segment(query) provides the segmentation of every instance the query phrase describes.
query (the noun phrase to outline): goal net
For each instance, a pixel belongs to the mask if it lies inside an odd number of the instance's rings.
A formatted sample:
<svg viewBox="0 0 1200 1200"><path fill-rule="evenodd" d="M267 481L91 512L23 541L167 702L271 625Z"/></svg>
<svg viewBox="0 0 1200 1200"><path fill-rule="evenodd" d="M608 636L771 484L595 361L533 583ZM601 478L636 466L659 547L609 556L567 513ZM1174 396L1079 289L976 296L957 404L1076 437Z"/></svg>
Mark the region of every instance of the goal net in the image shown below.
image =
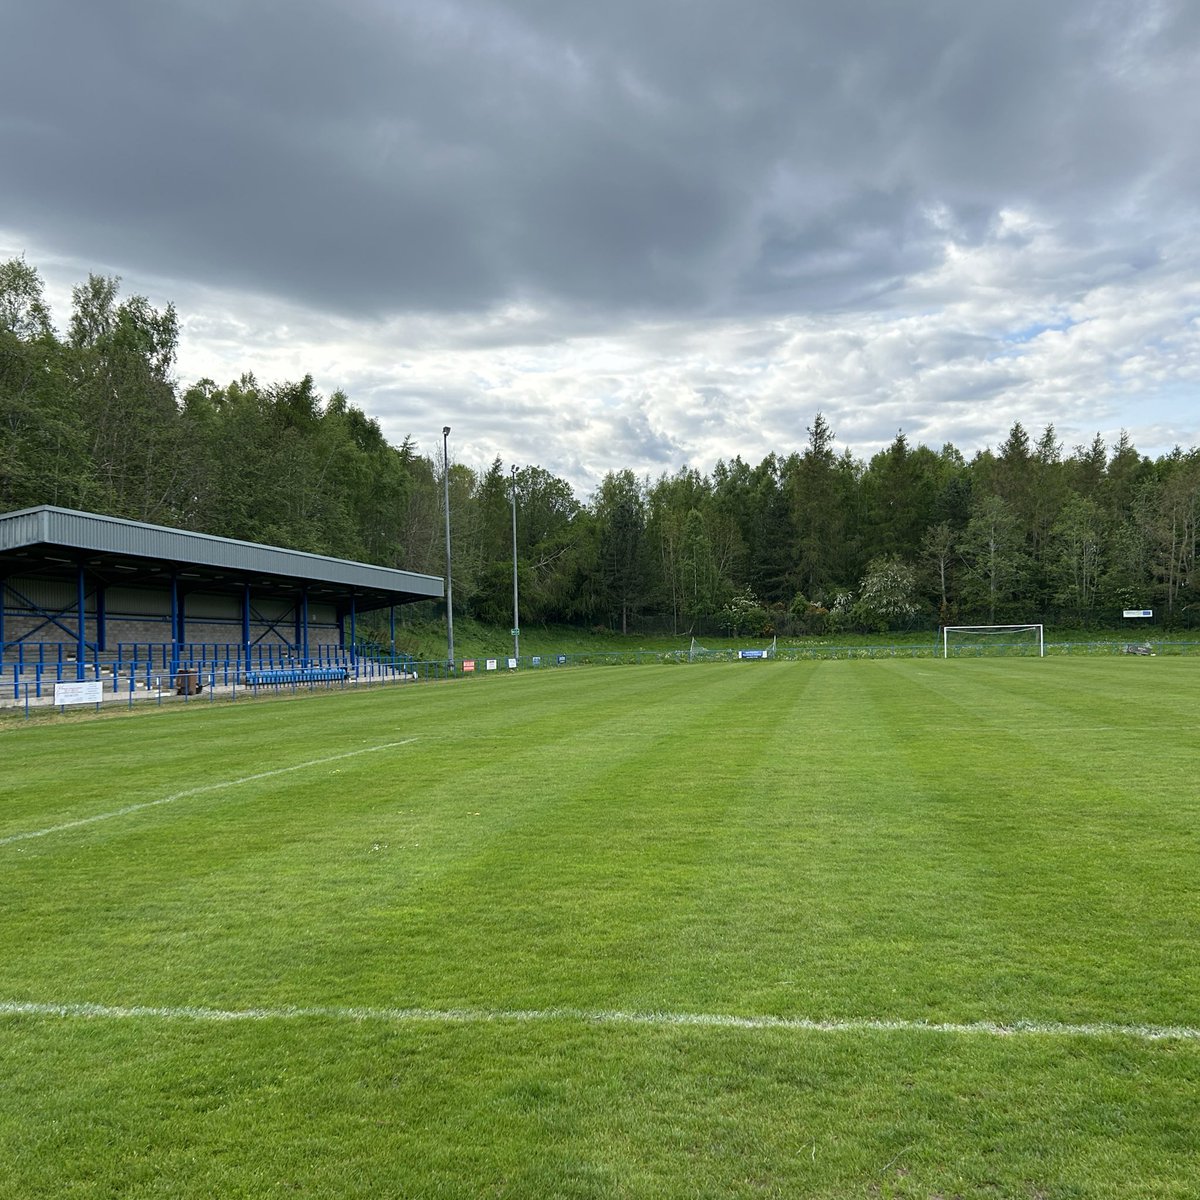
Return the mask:
<svg viewBox="0 0 1200 1200"><path fill-rule="evenodd" d="M988 656L1031 656L1044 657L1044 630L1041 624L943 627L943 657Z"/></svg>

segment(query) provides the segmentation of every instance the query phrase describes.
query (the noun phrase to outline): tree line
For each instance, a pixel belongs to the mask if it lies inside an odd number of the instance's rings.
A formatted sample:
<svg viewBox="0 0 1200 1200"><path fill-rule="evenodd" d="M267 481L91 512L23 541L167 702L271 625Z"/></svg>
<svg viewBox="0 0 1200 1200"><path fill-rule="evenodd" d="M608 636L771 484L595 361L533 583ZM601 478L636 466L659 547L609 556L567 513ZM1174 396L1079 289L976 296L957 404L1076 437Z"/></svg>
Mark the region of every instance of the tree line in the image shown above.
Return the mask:
<svg viewBox="0 0 1200 1200"><path fill-rule="evenodd" d="M521 616L524 622L752 635L1042 620L1083 626L1119 623L1123 609L1153 608L1168 626L1200 624L1196 556L1200 494L1200 450L1178 448L1154 460L1138 452L1124 433L1112 447L1099 437L1067 451L1049 425L1035 439L1017 422L1001 445L966 457L953 446L911 445L904 434L866 461L836 447L835 432L818 411L796 445L751 464L736 455L705 474L691 467L650 480L627 469L608 472L593 495L580 500L567 482L539 466L449 466L455 608L492 624L512 620L512 514L515 495ZM249 374L223 386L206 379L182 388L172 376L180 326L173 306L157 311L142 297L120 298L118 280L94 275L74 289L69 325L61 332L53 326L37 271L17 258L0 265L0 510L51 504L434 574L444 573L443 468L439 455L421 455L411 436L396 447L342 391L323 398L311 379L265 385Z"/></svg>

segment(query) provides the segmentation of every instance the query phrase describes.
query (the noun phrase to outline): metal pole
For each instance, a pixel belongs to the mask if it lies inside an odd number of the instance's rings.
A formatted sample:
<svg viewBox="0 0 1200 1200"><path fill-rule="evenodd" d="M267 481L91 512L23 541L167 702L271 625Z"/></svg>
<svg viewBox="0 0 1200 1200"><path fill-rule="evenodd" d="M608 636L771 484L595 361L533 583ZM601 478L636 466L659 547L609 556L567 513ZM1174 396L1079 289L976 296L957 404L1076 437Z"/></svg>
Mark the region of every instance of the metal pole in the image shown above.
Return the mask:
<svg viewBox="0 0 1200 1200"><path fill-rule="evenodd" d="M251 667L251 616L250 587L249 583L244 583L242 602L242 638L244 650L245 668L248 672Z"/></svg>
<svg viewBox="0 0 1200 1200"><path fill-rule="evenodd" d="M512 475L512 537L513 559L513 626L512 633L514 641L514 658L519 662L520 655L519 646L518 576L517 543L517 521L516 498L517 469L514 463L511 469Z"/></svg>
<svg viewBox="0 0 1200 1200"><path fill-rule="evenodd" d="M179 628L180 624L178 582L177 572L172 569L171 576L170 600L171 610L170 614L172 643L171 650L171 679L173 682L178 673L180 656L180 643Z"/></svg>
<svg viewBox="0 0 1200 1200"><path fill-rule="evenodd" d="M446 603L448 642L448 662L450 671L453 672L455 664L453 621L450 517L449 494L448 438L451 427L443 427L444 502L445 516L446 580Z"/></svg>
<svg viewBox="0 0 1200 1200"><path fill-rule="evenodd" d="M77 570L77 609L78 623L76 657L76 678L81 682L84 678L84 663L86 652L86 638L85 579L83 563L79 563Z"/></svg>
<svg viewBox="0 0 1200 1200"><path fill-rule="evenodd" d="M308 626L309 614L307 584L301 587L301 655L302 665L310 666L309 653L309 630Z"/></svg>

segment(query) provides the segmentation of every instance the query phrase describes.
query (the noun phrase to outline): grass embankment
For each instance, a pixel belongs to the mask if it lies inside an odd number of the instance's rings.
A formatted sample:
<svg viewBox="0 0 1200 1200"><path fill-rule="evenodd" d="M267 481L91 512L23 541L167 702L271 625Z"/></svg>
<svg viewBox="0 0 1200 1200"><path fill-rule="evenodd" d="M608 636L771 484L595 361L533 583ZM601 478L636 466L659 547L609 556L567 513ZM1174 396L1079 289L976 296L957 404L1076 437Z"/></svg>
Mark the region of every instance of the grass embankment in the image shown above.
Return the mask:
<svg viewBox="0 0 1200 1200"><path fill-rule="evenodd" d="M728 664L507 676L491 685L401 689L6 729L0 827L1 1197L108 1196L1189 1196L1199 1175L1200 1045L1200 921L1194 900L1200 806L1194 785L1194 663L1182 659ZM727 1018L816 1019L834 1028L741 1027ZM1144 1027L1183 1027L1185 1034L1151 1040Z"/></svg>
<svg viewBox="0 0 1200 1200"><path fill-rule="evenodd" d="M563 654L575 655L602 652L622 652L641 650L662 652L689 648L690 635L653 634L622 635L614 631L561 625L531 625L520 630L520 656ZM505 657L513 653L514 644L511 629L489 626L462 615L454 617L456 658ZM447 632L444 618L411 618L397 625L396 649L421 661L441 661L447 656Z"/></svg>
<svg viewBox="0 0 1200 1200"><path fill-rule="evenodd" d="M601 627L591 630L573 626L530 625L520 631L521 656L624 654L640 651L658 653L689 650L693 634L647 633L622 634ZM882 633L837 632L817 635L785 635L778 637L778 646L805 649L833 646L941 646L941 631L932 628ZM1150 641L1200 641L1200 631L1170 630L1131 621L1124 627L1101 630L1046 626L1046 643L1120 643ZM510 629L488 626L462 615L455 617L455 650L457 658L503 658L513 653L513 640ZM443 618L411 618L397 626L397 649L421 661L442 661L447 655L447 632ZM766 647L772 638L753 635L730 636L714 632L697 635L695 640L710 650Z"/></svg>

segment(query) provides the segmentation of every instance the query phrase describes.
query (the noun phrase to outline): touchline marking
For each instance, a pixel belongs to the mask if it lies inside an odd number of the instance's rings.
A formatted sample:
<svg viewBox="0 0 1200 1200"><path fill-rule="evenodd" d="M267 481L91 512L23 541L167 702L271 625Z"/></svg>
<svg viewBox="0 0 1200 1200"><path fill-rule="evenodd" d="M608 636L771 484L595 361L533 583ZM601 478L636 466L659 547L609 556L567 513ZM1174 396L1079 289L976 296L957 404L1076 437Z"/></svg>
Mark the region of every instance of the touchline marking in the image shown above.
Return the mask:
<svg viewBox="0 0 1200 1200"><path fill-rule="evenodd" d="M823 1020L799 1017L607 1010L594 1011L566 1008L515 1010L336 1007L332 1006L226 1009L197 1006L119 1006L85 1003L54 1003L0 1000L0 1016L20 1016L118 1020L145 1019L223 1023L316 1019L350 1023L419 1024L480 1024L572 1022L578 1024L775 1030L839 1034L868 1032L979 1035L994 1037L1040 1036L1059 1037L1122 1037L1145 1041L1200 1041L1200 1027L1021 1021L1006 1023L984 1021L963 1023L862 1019Z"/></svg>
<svg viewBox="0 0 1200 1200"><path fill-rule="evenodd" d="M0 846L30 839L38 838L119 817L206 793L233 788L249 783L354 757L410 744L419 739L415 738L368 747L229 780L187 789L155 800L128 805L116 810L81 818L42 829L22 832L0 837Z"/></svg>

